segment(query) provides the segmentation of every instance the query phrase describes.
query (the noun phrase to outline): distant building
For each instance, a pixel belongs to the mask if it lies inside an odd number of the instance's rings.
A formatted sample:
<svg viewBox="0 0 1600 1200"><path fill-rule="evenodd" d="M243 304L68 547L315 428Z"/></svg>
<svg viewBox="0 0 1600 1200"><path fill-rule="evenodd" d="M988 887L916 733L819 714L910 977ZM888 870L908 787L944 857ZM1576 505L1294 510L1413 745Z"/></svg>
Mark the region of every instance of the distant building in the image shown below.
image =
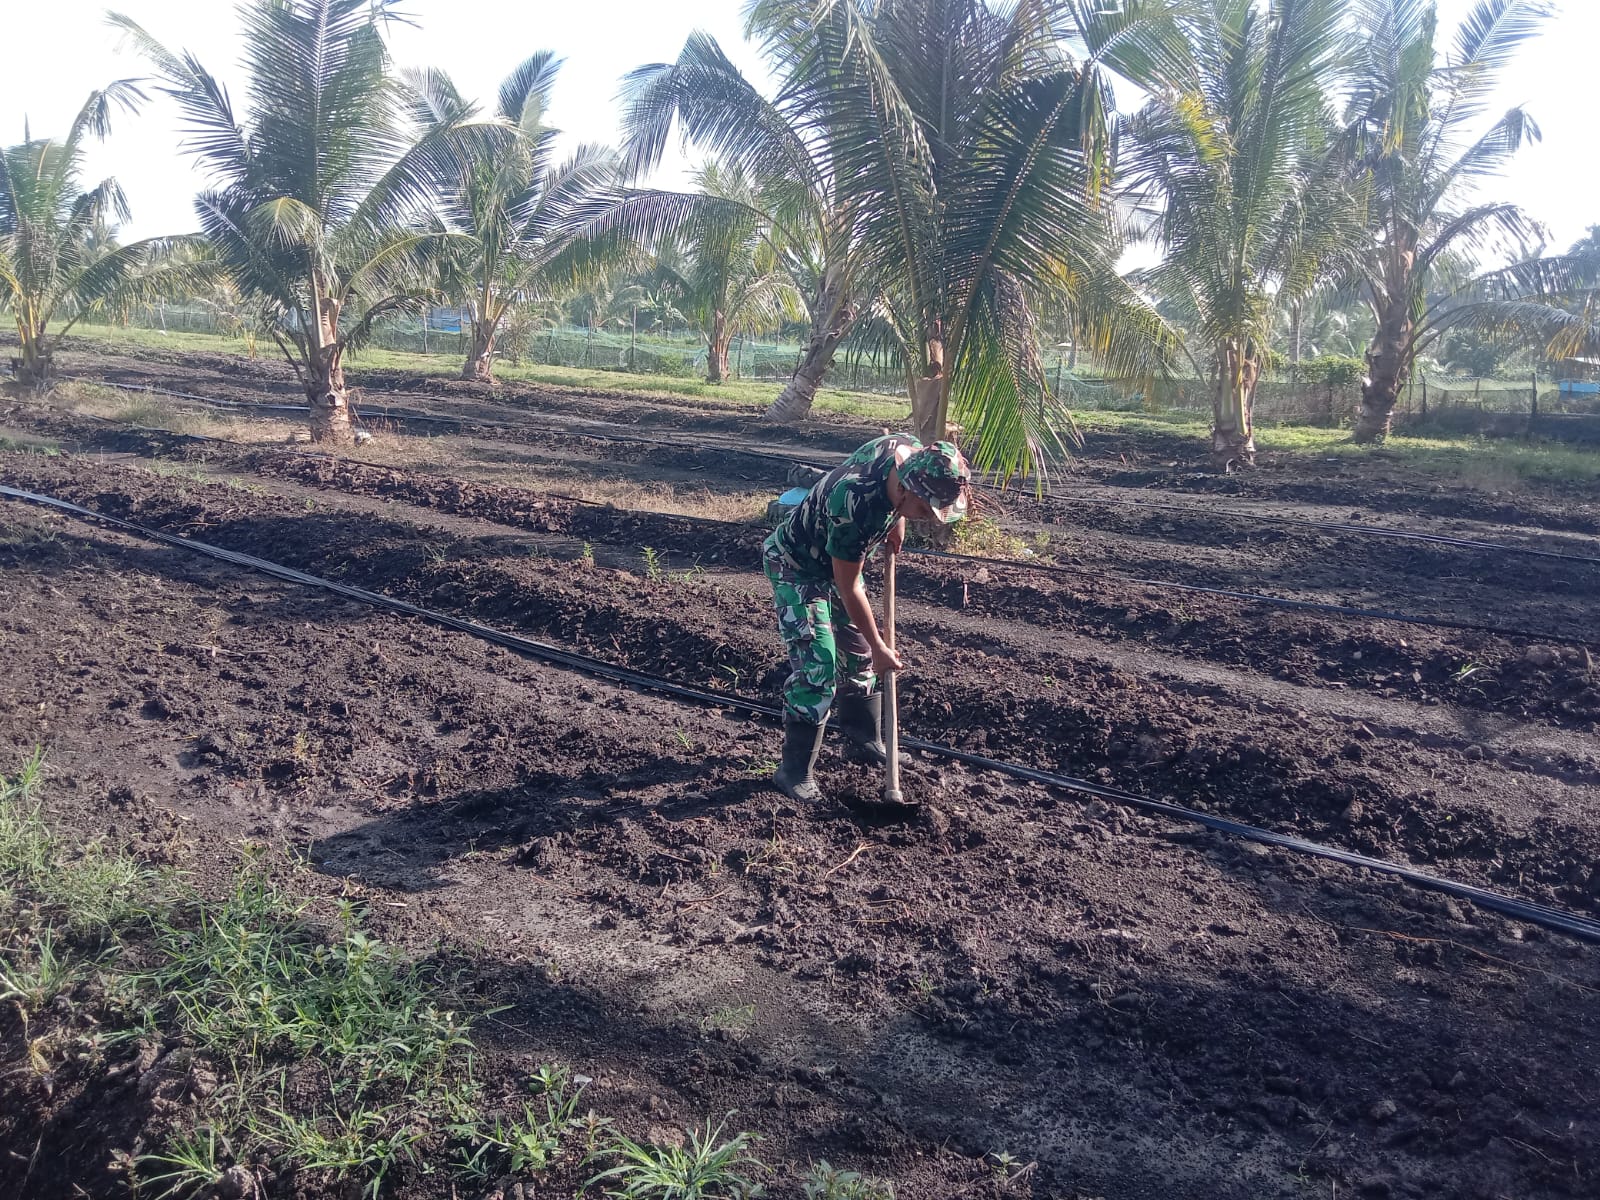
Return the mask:
<svg viewBox="0 0 1600 1200"><path fill-rule="evenodd" d="M1558 387L1562 396L1600 397L1600 358L1584 357L1575 357L1563 361L1559 369Z"/></svg>
<svg viewBox="0 0 1600 1200"><path fill-rule="evenodd" d="M449 333L462 333L465 311L460 307L435 306L428 309L425 315L426 328L431 331Z"/></svg>

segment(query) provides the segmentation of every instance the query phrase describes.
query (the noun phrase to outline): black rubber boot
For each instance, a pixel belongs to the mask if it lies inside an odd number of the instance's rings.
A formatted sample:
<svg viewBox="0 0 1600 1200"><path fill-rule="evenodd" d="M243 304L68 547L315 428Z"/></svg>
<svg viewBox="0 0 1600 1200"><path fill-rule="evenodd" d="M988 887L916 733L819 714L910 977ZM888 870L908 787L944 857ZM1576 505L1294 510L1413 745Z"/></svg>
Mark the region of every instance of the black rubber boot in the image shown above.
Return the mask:
<svg viewBox="0 0 1600 1200"><path fill-rule="evenodd" d="M812 771L821 746L825 726L801 721L790 715L785 715L785 733L781 764L773 779L774 785L791 799L809 804L821 800L821 792L814 780Z"/></svg>
<svg viewBox="0 0 1600 1200"><path fill-rule="evenodd" d="M883 697L880 691L869 695L841 693L836 697L837 724L846 739L846 755L856 761L882 767L887 765L887 749L882 736ZM902 752L900 759L902 767L906 762L906 756Z"/></svg>

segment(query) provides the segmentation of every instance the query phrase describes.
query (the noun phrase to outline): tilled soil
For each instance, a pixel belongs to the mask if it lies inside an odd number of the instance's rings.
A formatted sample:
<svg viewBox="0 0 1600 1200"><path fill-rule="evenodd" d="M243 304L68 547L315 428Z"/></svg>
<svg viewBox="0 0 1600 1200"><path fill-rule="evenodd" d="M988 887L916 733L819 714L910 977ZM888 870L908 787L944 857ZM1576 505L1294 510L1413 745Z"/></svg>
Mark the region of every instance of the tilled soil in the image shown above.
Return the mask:
<svg viewBox="0 0 1600 1200"><path fill-rule="evenodd" d="M903 1196L1588 1196L1595 1193L1595 959L1589 949L1402 886L927 759L909 767L922 815L893 823L841 804L801 813L763 785L778 744L774 728L563 674L471 640L7 502L0 563L13 604L0 621L10 671L0 685L0 745L47 744L59 813L89 835L111 830L220 873L231 836L309 845L331 892L360 888L387 937L422 948L443 934L467 947L484 1005L514 1002L498 1053L517 1063L560 1057L599 1079L593 1099L635 1133L737 1110L785 1167L821 1157L896 1177ZM1058 509L1011 502L1009 523L1085 576L917 556L902 563L903 718L907 733L1246 820L1590 913L1600 913L1596 672L1588 649L1597 574L1591 565L1132 509L1107 487ZM760 528L611 509L448 476L449 452L429 471L92 427L85 420L21 409L10 423L104 452L94 457L0 454L0 481L563 645L699 688L773 698L784 671L754 553ZM502 423L493 434L638 473L782 481L783 461L736 457L745 417L604 395L424 382L406 402ZM0 1140L75 1154L139 1123L88 1117L120 1104L87 1073L6 1127ZM1584 507L1556 496L1479 497L1452 513L1515 524L1498 530L1438 519L1430 529L1583 553ZM1289 610L1141 585L1128 575L1190 582L1549 630L1533 640ZM1227 503L1325 519L1350 483L1313 466L1294 481L1261 472ZM238 395L285 399L270 366L184 358L121 368L169 386L237 377ZM707 440L694 452L584 437L583 427L630 422ZM1172 449L1146 441L1084 470L1106 481ZM835 451L874 432L822 421L798 445ZM822 775L838 800L875 787L829 753ZM53 1178L49 1195L114 1194L93 1172ZM980 1159L1000 1150L1039 1164L1006 1184ZM1397 479L1371 510L1420 514ZM566 429L517 428L515 407ZM1153 486L1191 487L1170 470Z"/></svg>
<svg viewBox="0 0 1600 1200"><path fill-rule="evenodd" d="M824 1156L892 1175L906 1196L1300 1197L1308 1186L1376 1195L1587 1196L1595 1174L1593 957L1575 945L1397 885L949 767L919 764L910 780L930 802L915 822L883 824L834 808L799 813L761 783L776 732L527 663L494 647L11 504L0 561L13 602L0 620L9 669L0 681L0 727L13 750L49 745L51 809L86 832L131 837L205 874L225 871L228 841L245 836L309 846L331 893L357 886L385 937L422 948L442 934L472 951L482 1004L514 1004L493 1023L496 1054L523 1063L558 1055L597 1077L590 1098L636 1132L734 1109L780 1165ZM46 1149L30 1195L116 1195L101 1164L107 1126L131 1136L128 1100L65 1068L48 1104L7 1076L8 1143ZM1000 1149L1040 1165L1004 1187L978 1159ZM734 1031L712 1019L733 1004L750 1019ZM831 757L824 777L837 789L845 777ZM430 1195L417 1178L401 1194Z"/></svg>

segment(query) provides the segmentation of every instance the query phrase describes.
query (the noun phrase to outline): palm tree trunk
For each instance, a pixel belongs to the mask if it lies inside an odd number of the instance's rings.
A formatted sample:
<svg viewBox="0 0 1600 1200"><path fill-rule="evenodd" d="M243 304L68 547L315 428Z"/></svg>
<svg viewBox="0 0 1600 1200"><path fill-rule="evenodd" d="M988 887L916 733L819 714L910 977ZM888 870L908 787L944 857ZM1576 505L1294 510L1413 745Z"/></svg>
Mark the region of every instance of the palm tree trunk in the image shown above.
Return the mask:
<svg viewBox="0 0 1600 1200"><path fill-rule="evenodd" d="M54 383L54 362L53 353L47 346L44 329L25 319L18 319L17 324L21 354L10 361L18 384L40 391L47 391Z"/></svg>
<svg viewBox="0 0 1600 1200"><path fill-rule="evenodd" d="M1414 351L1412 318L1409 308L1403 301L1391 303L1385 310L1366 356L1368 376L1363 380L1361 406L1353 433L1353 440L1361 445L1383 442L1391 431L1393 411L1411 371Z"/></svg>
<svg viewBox="0 0 1600 1200"><path fill-rule="evenodd" d="M712 329L708 347L707 382L714 383L721 383L729 377L728 351L731 340L731 329L722 310L718 309L714 313Z"/></svg>
<svg viewBox="0 0 1600 1200"><path fill-rule="evenodd" d="M472 322L471 339L467 356L464 362L460 378L464 380L493 383L493 357L497 322L483 317Z"/></svg>
<svg viewBox="0 0 1600 1200"><path fill-rule="evenodd" d="M926 445L945 438L946 432L943 405L944 381L942 375L924 375L916 379L913 385L912 404L913 431L920 442Z"/></svg>
<svg viewBox="0 0 1600 1200"><path fill-rule="evenodd" d="M334 445L351 445L354 441L349 400L342 368L342 349L334 346L318 348L311 353L305 377L307 394L310 404L310 429L313 442Z"/></svg>
<svg viewBox="0 0 1600 1200"><path fill-rule="evenodd" d="M1221 469L1253 464L1256 450L1253 438L1253 401L1261 367L1260 359L1249 344L1233 340L1218 347L1216 358L1216 377L1213 398L1212 454Z"/></svg>
<svg viewBox="0 0 1600 1200"><path fill-rule="evenodd" d="M925 340L926 366L922 375L913 379L911 386L913 432L924 445L947 438L948 390L945 368L945 353L942 324L936 320L932 330Z"/></svg>
<svg viewBox="0 0 1600 1200"><path fill-rule="evenodd" d="M818 318L813 321L811 335L797 367L790 380L765 415L768 419L786 423L798 422L808 416L820 385L833 360L837 347L849 333L855 321L855 311L852 305L844 304L833 313L831 320L826 319L826 310L819 304Z"/></svg>

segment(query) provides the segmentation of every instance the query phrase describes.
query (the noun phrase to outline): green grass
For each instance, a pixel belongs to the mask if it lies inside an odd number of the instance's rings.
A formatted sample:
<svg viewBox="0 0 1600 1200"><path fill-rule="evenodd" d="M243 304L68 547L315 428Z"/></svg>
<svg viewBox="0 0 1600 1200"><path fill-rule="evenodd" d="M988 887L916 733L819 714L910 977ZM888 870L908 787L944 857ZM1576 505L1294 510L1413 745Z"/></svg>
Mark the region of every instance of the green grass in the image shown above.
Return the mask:
<svg viewBox="0 0 1600 1200"><path fill-rule="evenodd" d="M1379 450L1353 444L1348 430L1296 424L1262 424L1256 430L1257 446L1262 453L1286 453L1328 458L1341 457L1356 462L1379 458L1449 481L1496 490L1527 484L1600 483L1600 452L1549 441L1524 441L1463 435L1392 435ZM1158 434L1191 438L1202 447L1209 435L1209 417L1196 412L1126 413L1095 411L1077 416L1078 423L1087 430L1127 434Z"/></svg>
<svg viewBox="0 0 1600 1200"><path fill-rule="evenodd" d="M714 385L695 378L526 363L519 365L502 362L496 364L496 375L503 380L624 393L645 398L685 398L709 402L708 406L757 412L769 405L783 388L780 381L737 380ZM218 334L183 331L162 332L135 326L119 327L82 323L73 328L73 335L102 345L108 350L137 351L151 348L244 356L244 341ZM352 355L348 361L351 378L358 383L362 367L455 379L462 365L457 355L424 354L370 347ZM896 398L825 387L819 391L814 409L892 425L904 423L909 409L906 402ZM258 357L280 357L269 341L258 346Z"/></svg>
<svg viewBox="0 0 1600 1200"><path fill-rule="evenodd" d="M896 1200L895 1191L891 1183L880 1178L834 1168L824 1160L814 1164L803 1185L804 1200Z"/></svg>
<svg viewBox="0 0 1600 1200"><path fill-rule="evenodd" d="M151 1069L173 1085L171 1118L145 1130L145 1151L115 1158L134 1197L192 1198L222 1186L254 1189L281 1175L298 1188L326 1185L375 1200L401 1169L434 1172L473 1186L509 1175L527 1178L615 1155L624 1162L605 1175L635 1197L735 1197L754 1193L730 1189L759 1164L746 1153L750 1137L691 1139L691 1152L651 1152L611 1133L609 1120L579 1108L587 1079L553 1065L526 1079L523 1099L486 1108L470 1016L444 966L413 961L371 935L355 902L315 898L304 864L247 851L220 899L203 894L179 874L157 875L123 851L97 841L78 846L51 831L38 799L42 761L37 754L0 783L0 926L11 940L0 946L0 999L21 1014L24 1046L17 1069L48 1078L66 1061L105 1065L112 1048L136 1040L174 1048ZM681 1175L700 1190L651 1192L646 1185Z"/></svg>
<svg viewBox="0 0 1600 1200"><path fill-rule="evenodd" d="M1600 482L1600 453L1559 443L1444 435L1419 437L1393 435L1380 452L1385 459L1448 481L1497 490L1532 484ZM691 399L704 406L756 414L775 398L782 386L777 382L735 381L714 386L697 379L525 363L519 366L503 363L496 368L504 380L606 391L646 399ZM125 328L80 324L73 333L110 348L134 352L148 348L243 355L243 341L221 335L180 331L165 333L132 326ZM1086 410L1075 417L1085 431L1178 436L1204 446L1209 435L1209 416L1199 411L1136 412ZM1371 460L1375 451L1352 443L1346 430L1298 424L1262 424L1256 431L1261 452ZM815 409L891 428L904 427L909 409L900 398L828 388L820 390ZM362 367L449 378L460 370L455 357L369 348L352 357L351 373L358 382ZM144 416L143 423L166 425L172 415L131 403L123 419Z"/></svg>
<svg viewBox="0 0 1600 1200"><path fill-rule="evenodd" d="M689 1130L685 1146L641 1145L619 1134L601 1154L621 1161L595 1176L587 1186L606 1185L606 1195L621 1200L754 1200L763 1190L753 1177L766 1169L750 1152L755 1138L744 1132L722 1141L723 1126L707 1124L704 1130Z"/></svg>

